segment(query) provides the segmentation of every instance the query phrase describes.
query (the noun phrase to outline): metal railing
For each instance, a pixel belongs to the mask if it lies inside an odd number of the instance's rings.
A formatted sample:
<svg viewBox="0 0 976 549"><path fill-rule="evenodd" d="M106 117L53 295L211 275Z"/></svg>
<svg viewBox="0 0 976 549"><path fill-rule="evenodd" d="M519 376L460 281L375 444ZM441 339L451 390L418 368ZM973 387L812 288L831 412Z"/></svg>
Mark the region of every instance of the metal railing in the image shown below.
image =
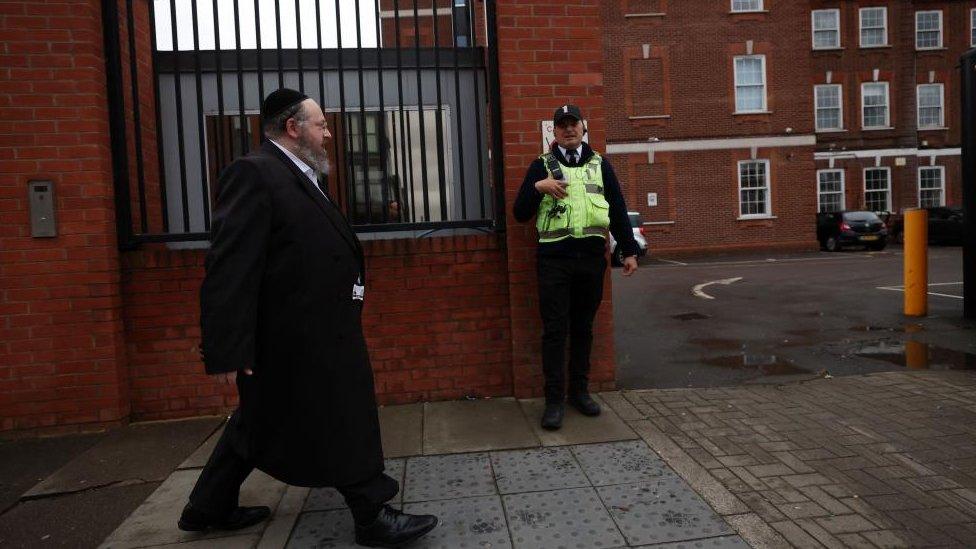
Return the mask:
<svg viewBox="0 0 976 549"><path fill-rule="evenodd" d="M493 0L122 0L103 5L119 242L124 249L146 242L191 242L209 239L210 213L220 172L233 160L261 144L259 112L262 99L279 86L300 89L322 106L331 130L329 190L358 232L424 231L467 228L489 230L503 226L501 167L500 140Z"/></svg>

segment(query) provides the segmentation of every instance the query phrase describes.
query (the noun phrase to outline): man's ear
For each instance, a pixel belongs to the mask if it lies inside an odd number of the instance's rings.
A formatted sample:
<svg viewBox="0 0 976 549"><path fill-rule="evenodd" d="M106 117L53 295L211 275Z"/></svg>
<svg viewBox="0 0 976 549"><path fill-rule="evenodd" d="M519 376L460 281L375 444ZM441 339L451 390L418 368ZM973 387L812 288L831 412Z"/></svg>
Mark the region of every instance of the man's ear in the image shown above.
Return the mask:
<svg viewBox="0 0 976 549"><path fill-rule="evenodd" d="M294 118L289 118L286 122L286 133L293 139L297 139L300 135L299 122Z"/></svg>

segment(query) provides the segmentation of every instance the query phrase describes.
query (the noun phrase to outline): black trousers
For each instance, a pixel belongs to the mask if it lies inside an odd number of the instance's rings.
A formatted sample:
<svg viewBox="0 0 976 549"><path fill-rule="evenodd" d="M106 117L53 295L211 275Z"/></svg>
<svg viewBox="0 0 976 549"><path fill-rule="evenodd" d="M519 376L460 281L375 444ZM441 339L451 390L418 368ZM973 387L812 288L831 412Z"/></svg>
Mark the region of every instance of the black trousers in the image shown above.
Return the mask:
<svg viewBox="0 0 976 549"><path fill-rule="evenodd" d="M603 297L603 282L607 263L604 257L585 254L576 254L570 256L539 255L537 263L538 286L540 311L543 323L542 354L543 371L545 379L545 396L547 404L564 402L567 388L565 357L566 339L570 339L569 376L569 394L575 394L588 391L588 381L593 333L593 321Z"/></svg>
<svg viewBox="0 0 976 549"><path fill-rule="evenodd" d="M224 430L189 497L190 505L195 509L208 515L221 516L234 510L238 505L240 486L255 467L236 452L229 438L228 430ZM399 489L399 482L386 475L381 473L374 477L359 483L335 487L343 495L357 525L367 525L373 521L384 504L395 496Z"/></svg>

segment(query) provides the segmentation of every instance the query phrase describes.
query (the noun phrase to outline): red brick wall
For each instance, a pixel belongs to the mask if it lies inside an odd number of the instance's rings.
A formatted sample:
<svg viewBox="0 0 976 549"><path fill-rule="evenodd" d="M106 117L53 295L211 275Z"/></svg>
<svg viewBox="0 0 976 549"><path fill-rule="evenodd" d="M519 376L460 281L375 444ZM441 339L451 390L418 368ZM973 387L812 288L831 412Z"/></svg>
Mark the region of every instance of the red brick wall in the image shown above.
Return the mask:
<svg viewBox="0 0 976 549"><path fill-rule="evenodd" d="M505 160L505 204L509 213L528 165L541 153L541 121L551 118L556 107L567 102L578 104L588 120L589 142L598 152L604 149L607 133L603 78L603 32L601 2L594 0L552 3L539 0L503 0L497 2L502 123ZM511 301L513 381L516 396L525 397L541 394L541 323L539 319L535 265L536 234L533 223L517 224L510 215L507 235L509 280ZM609 283L607 283L601 308L596 321L592 362L591 389L613 388L615 367Z"/></svg>
<svg viewBox="0 0 976 549"><path fill-rule="evenodd" d="M416 401L511 395L510 323L504 253L496 236L466 236L409 240L365 241L369 273L364 321L379 402L388 404ZM126 344L131 375L133 420L157 419L221 413L237 404L235 387L217 384L205 375L196 350L200 339L198 299L205 251L179 251L149 248L124 255L123 284L125 299Z"/></svg>
<svg viewBox="0 0 976 549"><path fill-rule="evenodd" d="M100 12L98 2L37 1L0 3L0 192L0 431L116 422L128 416L126 368L123 356L119 262L115 238L113 195ZM26 185L32 178L54 181L58 234L57 238L31 238Z"/></svg>

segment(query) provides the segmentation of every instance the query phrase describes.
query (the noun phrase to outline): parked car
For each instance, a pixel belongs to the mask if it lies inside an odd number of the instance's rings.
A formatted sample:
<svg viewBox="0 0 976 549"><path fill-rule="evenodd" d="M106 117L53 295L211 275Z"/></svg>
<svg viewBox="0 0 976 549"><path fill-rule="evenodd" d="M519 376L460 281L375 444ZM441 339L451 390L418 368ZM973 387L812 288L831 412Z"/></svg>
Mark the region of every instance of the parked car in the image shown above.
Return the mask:
<svg viewBox="0 0 976 549"><path fill-rule="evenodd" d="M949 207L931 207L925 208L928 212L928 243L933 244L940 244L961 245L963 238L963 213L962 208L953 206ZM903 242L904 220L900 217L891 224L891 237L896 242Z"/></svg>
<svg viewBox="0 0 976 549"><path fill-rule="evenodd" d="M629 211L628 215L634 235L639 247L638 252L638 257L644 256L647 252L647 242L644 235L644 229L642 219L639 212ZM611 233L609 236L609 244L611 252L612 263L617 266L622 265L622 251L617 248L617 243Z"/></svg>
<svg viewBox="0 0 976 549"><path fill-rule="evenodd" d="M823 250L832 251L837 251L846 246L864 246L872 250L881 250L886 247L888 234L885 224L875 213L867 211L845 211L847 212L819 213L817 219L817 237Z"/></svg>

